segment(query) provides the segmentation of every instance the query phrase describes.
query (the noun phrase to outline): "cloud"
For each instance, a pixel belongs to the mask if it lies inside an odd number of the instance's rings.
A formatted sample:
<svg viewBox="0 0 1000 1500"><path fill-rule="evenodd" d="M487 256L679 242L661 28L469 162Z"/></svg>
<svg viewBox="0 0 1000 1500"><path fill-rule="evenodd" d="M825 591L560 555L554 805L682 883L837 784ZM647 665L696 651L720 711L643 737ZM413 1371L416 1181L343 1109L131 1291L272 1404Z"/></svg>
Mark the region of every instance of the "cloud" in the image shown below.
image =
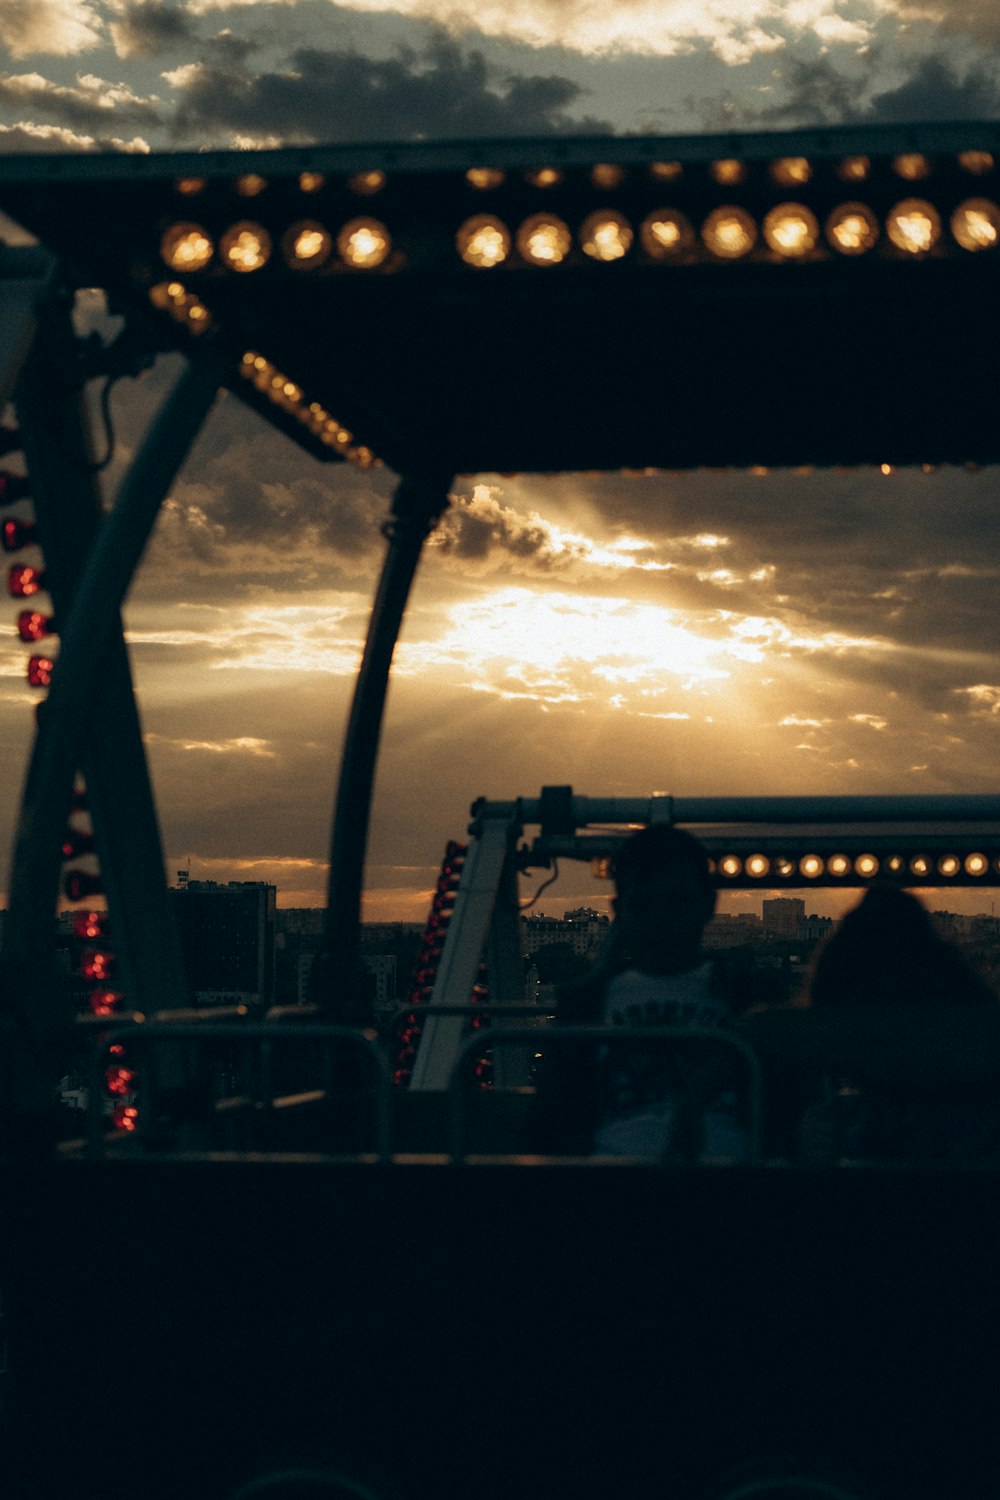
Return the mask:
<svg viewBox="0 0 1000 1500"><path fill-rule="evenodd" d="M155 104L138 96L124 83L113 84L93 75L79 75L75 87L53 84L38 73L0 75L0 103L18 110L22 109L49 117L47 121L68 127L77 132L106 128L109 124L155 128L161 121Z"/></svg>
<svg viewBox="0 0 1000 1500"><path fill-rule="evenodd" d="M37 124L29 121L20 121L13 125L0 125L0 152L11 154L66 152L104 152L113 151L137 153L149 153L150 144L143 137L134 137L130 142L116 136L102 136L82 135L63 127Z"/></svg>
<svg viewBox="0 0 1000 1500"><path fill-rule="evenodd" d="M495 77L481 52L466 52L442 36L420 53L408 50L380 60L349 51L304 47L292 52L286 69L249 76L230 65L196 62L165 75L178 94L172 129L175 137L204 136L205 130L256 133L263 127L287 141L454 138L610 130L606 121L573 118L566 112L582 95L581 85L555 75Z"/></svg>
<svg viewBox="0 0 1000 1500"><path fill-rule="evenodd" d="M0 40L11 56L17 58L33 54L46 54L58 56L74 55L100 45L104 39L102 23L95 7L86 0L0 0Z"/></svg>
<svg viewBox="0 0 1000 1500"><path fill-rule="evenodd" d="M910 77L894 88L875 94L871 100L869 116L880 123L959 120L1000 117L1000 78L996 69L981 65L969 67L962 75L942 57L928 56L921 60ZM1000 22L995 35L1000 41Z"/></svg>
<svg viewBox="0 0 1000 1500"><path fill-rule="evenodd" d="M171 0L127 0L121 18L111 22L109 29L116 52L123 59L152 57L194 41L197 35L197 28L192 25L190 14L186 7Z"/></svg>
<svg viewBox="0 0 1000 1500"><path fill-rule="evenodd" d="M956 33L964 33L993 44L1000 42L1000 12L994 0L891 0L895 8L902 16L933 20L945 30Z"/></svg>

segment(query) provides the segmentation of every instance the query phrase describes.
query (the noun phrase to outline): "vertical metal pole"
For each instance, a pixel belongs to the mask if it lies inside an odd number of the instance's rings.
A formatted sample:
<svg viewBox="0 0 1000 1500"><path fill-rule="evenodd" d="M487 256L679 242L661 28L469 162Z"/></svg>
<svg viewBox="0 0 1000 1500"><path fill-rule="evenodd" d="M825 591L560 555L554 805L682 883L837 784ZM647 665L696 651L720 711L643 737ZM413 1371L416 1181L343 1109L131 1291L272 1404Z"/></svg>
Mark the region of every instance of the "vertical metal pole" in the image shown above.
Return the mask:
<svg viewBox="0 0 1000 1500"><path fill-rule="evenodd" d="M391 521L385 526L388 548L374 603L346 733L332 831L324 949L312 965L312 998L340 1022L367 1024L371 1018L371 1007L364 994L360 936L361 900L374 775L391 663L412 583L425 538L448 503L449 477L420 478L403 476L396 490Z"/></svg>

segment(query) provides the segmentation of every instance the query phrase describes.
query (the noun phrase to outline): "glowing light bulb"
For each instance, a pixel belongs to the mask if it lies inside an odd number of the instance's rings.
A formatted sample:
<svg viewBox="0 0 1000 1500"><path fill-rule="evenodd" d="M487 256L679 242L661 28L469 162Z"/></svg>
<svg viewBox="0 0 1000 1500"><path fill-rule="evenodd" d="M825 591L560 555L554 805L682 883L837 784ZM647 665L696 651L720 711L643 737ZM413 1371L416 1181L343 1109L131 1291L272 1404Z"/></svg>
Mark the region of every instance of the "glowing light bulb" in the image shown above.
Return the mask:
<svg viewBox="0 0 1000 1500"><path fill-rule="evenodd" d="M654 259L671 259L690 251L695 243L694 231L688 219L678 211L663 208L648 215L640 227L640 240L645 251Z"/></svg>
<svg viewBox="0 0 1000 1500"><path fill-rule="evenodd" d="M855 870L858 875L869 878L877 874L879 870L879 859L874 855L867 852L858 856L855 862Z"/></svg>
<svg viewBox="0 0 1000 1500"><path fill-rule="evenodd" d="M966 200L956 208L951 218L951 230L956 241L966 250L975 251L994 248L1000 241L1000 208L990 200L981 198Z"/></svg>
<svg viewBox="0 0 1000 1500"><path fill-rule="evenodd" d="M774 871L776 875L783 879L789 879L793 877L795 873L795 866L793 862L786 857L777 857L774 863Z"/></svg>
<svg viewBox="0 0 1000 1500"><path fill-rule="evenodd" d="M649 164L649 174L656 181L675 181L683 175L683 168L681 163L676 161L656 161Z"/></svg>
<svg viewBox="0 0 1000 1500"><path fill-rule="evenodd" d="M765 241L773 251L784 258L796 258L806 255L815 248L819 235L819 225L812 211L803 205L795 203L785 203L777 206L769 211L763 222L763 230Z"/></svg>
<svg viewBox="0 0 1000 1500"><path fill-rule="evenodd" d="M834 854L828 859L827 866L829 874L838 878L842 878L850 873L851 869L851 861L848 856L841 854Z"/></svg>
<svg viewBox="0 0 1000 1500"><path fill-rule="evenodd" d="M958 163L961 170L971 175L984 175L994 170L995 163L993 155L985 151L972 150L959 153L958 158Z"/></svg>
<svg viewBox="0 0 1000 1500"><path fill-rule="evenodd" d="M824 867L824 861L819 855L809 854L802 857L799 862L799 869L801 874L808 879L815 879L822 875Z"/></svg>
<svg viewBox="0 0 1000 1500"><path fill-rule="evenodd" d="M887 220L887 232L891 241L900 249L909 254L923 254L929 252L939 240L941 231L940 219L935 209L926 200L908 199L896 204L889 214Z"/></svg>
<svg viewBox="0 0 1000 1500"><path fill-rule="evenodd" d="M844 181L852 182L866 180L870 174L871 166L870 159L866 156L850 156L841 160L836 169L838 177Z"/></svg>
<svg viewBox="0 0 1000 1500"><path fill-rule="evenodd" d="M752 854L747 859L745 868L748 875L755 878L762 878L770 872L770 861L764 854Z"/></svg>
<svg viewBox="0 0 1000 1500"><path fill-rule="evenodd" d="M590 174L591 183L596 187L609 190L620 186L626 176L624 168L617 164L605 163L594 164Z"/></svg>
<svg viewBox="0 0 1000 1500"><path fill-rule="evenodd" d="M722 857L719 863L719 870L721 874L727 878L734 878L739 876L743 870L742 861L737 855L729 854Z"/></svg>
<svg viewBox="0 0 1000 1500"><path fill-rule="evenodd" d="M230 269L243 274L255 272L267 264L271 254L272 244L269 234L261 225L250 221L241 221L228 228L220 240L220 252L224 261Z"/></svg>
<svg viewBox="0 0 1000 1500"><path fill-rule="evenodd" d="M532 264L542 266L557 264L564 260L570 249L572 241L569 229L562 220L552 215L537 214L524 221L517 232L516 241L518 250L523 258Z"/></svg>
<svg viewBox="0 0 1000 1500"><path fill-rule="evenodd" d="M304 171L299 175L298 184L300 191L308 193L314 193L320 191L325 185L326 180L323 173L312 171Z"/></svg>
<svg viewBox="0 0 1000 1500"><path fill-rule="evenodd" d="M835 208L827 218L825 229L827 240L835 250L847 255L856 255L865 253L877 243L880 231L878 221L870 209L862 203L846 203Z"/></svg>
<svg viewBox="0 0 1000 1500"><path fill-rule="evenodd" d="M246 174L236 179L234 186L236 192L242 197L255 197L262 193L267 187L267 180L258 174Z"/></svg>
<svg viewBox="0 0 1000 1500"><path fill-rule="evenodd" d="M773 161L770 165L770 174L773 180L780 186L793 186L808 182L812 176L812 166L806 157L784 157Z"/></svg>
<svg viewBox="0 0 1000 1500"><path fill-rule="evenodd" d="M480 268L489 268L502 263L509 255L511 244L510 232L500 219L489 215L479 215L464 221L456 236L456 244L461 258L470 265Z"/></svg>
<svg viewBox="0 0 1000 1500"><path fill-rule="evenodd" d="M359 218L350 221L343 227L337 237L337 250L344 262L355 269L372 269L384 263L391 252L392 242L388 230L380 221L370 218Z"/></svg>
<svg viewBox="0 0 1000 1500"><path fill-rule="evenodd" d="M51 658L39 655L33 655L28 659L27 670L27 680L30 686L38 688L48 688L51 684L55 663Z"/></svg>
<svg viewBox="0 0 1000 1500"><path fill-rule="evenodd" d="M333 244L331 235L321 224L308 220L294 223L286 232L282 240L282 251L287 264L294 270L309 270L319 268L327 262L332 252Z"/></svg>
<svg viewBox="0 0 1000 1500"><path fill-rule="evenodd" d="M31 565L13 564L8 571L8 589L12 597L19 598L33 597L45 588L45 576L42 570Z"/></svg>
<svg viewBox="0 0 1000 1500"><path fill-rule="evenodd" d="M386 182L386 173L380 170L372 170L356 174L348 178L347 185L349 190L359 195L367 196L375 194L382 190Z"/></svg>
<svg viewBox="0 0 1000 1500"><path fill-rule="evenodd" d="M757 226L749 214L741 208L734 206L725 206L712 211L702 226L702 239L711 253L723 259L738 259L750 252L757 240Z"/></svg>
<svg viewBox="0 0 1000 1500"><path fill-rule="evenodd" d="M626 217L612 210L599 210L586 218L580 229L580 240L583 251L591 258L603 262L620 259L628 253L633 241L633 231Z"/></svg>
<svg viewBox="0 0 1000 1500"><path fill-rule="evenodd" d="M537 188L547 188L557 185L562 181L563 175L561 171L552 167L545 167L525 173L525 180L531 185Z"/></svg>
<svg viewBox="0 0 1000 1500"><path fill-rule="evenodd" d="M214 246L211 238L201 226L191 223L181 223L170 226L161 237L160 253L162 260L173 270L185 273L197 272L209 264L214 254Z"/></svg>
<svg viewBox="0 0 1000 1500"><path fill-rule="evenodd" d="M945 854L940 857L937 863L938 874L946 878L953 877L958 874L961 867L961 862L957 855L951 854Z"/></svg>
<svg viewBox="0 0 1000 1500"><path fill-rule="evenodd" d="M31 644L54 632L54 618L37 611L22 611L17 618L17 628L20 639L26 643Z"/></svg>
<svg viewBox="0 0 1000 1500"><path fill-rule="evenodd" d="M735 185L743 182L747 174L745 165L737 159L720 159L711 163L709 168L710 174L715 181L722 185Z"/></svg>
<svg viewBox="0 0 1000 1500"><path fill-rule="evenodd" d="M928 157L920 153L903 153L894 158L892 164L893 171L902 178L909 181L915 181L924 179L930 175L932 168Z"/></svg>
<svg viewBox="0 0 1000 1500"><path fill-rule="evenodd" d="M975 852L966 856L964 866L967 874L974 876L981 876L988 872L989 866L989 859L981 853Z"/></svg>
<svg viewBox="0 0 1000 1500"><path fill-rule="evenodd" d="M482 191L495 189L503 184L506 175L502 170L494 168L469 168L466 173L466 180L473 188Z"/></svg>
<svg viewBox="0 0 1000 1500"><path fill-rule="evenodd" d="M89 997L89 1008L94 1015L101 1016L111 1016L121 1010L125 997L119 992L103 988L92 991Z"/></svg>
<svg viewBox="0 0 1000 1500"><path fill-rule="evenodd" d="M909 864L910 872L914 875L920 877L926 877L930 872L930 861L925 855L916 855L910 859Z"/></svg>
<svg viewBox="0 0 1000 1500"><path fill-rule="evenodd" d="M199 194L205 190L206 182L205 178L183 178L176 181L175 188L178 193L185 196L193 196Z"/></svg>

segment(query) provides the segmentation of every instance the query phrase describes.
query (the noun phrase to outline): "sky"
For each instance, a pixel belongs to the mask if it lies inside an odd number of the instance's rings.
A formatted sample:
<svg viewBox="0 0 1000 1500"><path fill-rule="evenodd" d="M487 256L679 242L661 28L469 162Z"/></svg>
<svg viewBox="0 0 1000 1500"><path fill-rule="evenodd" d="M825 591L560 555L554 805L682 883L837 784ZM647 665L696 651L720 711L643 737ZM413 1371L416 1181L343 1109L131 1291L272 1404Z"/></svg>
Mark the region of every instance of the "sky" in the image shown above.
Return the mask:
<svg viewBox="0 0 1000 1500"><path fill-rule="evenodd" d="M1000 602L996 540L998 469L980 471L565 476L462 476L425 557L397 653L376 787L364 913L369 920L422 919L446 839L463 836L472 799L536 794L544 784L569 784L585 795L994 792L1000 680L993 626ZM845 123L1000 118L1000 9L990 0L580 0L272 1L0 0L0 151L131 151L493 136L766 129ZM126 608L126 622L169 869L204 879L274 881L284 906L322 903L330 820L343 728L378 567L392 475L315 463L232 399L221 398L169 498ZM0 814L0 848L8 848L32 725L32 693L23 683L25 650L11 632L0 637L0 735L7 787ZM106 484L109 498L177 366L167 359L113 396L117 446ZM537 908L556 913L609 894L570 867ZM81 327L109 327L96 296L81 297ZM984 910L989 896L952 894L951 909ZM809 908L836 911L838 898L815 893ZM730 909L757 909L759 898L730 898Z"/></svg>

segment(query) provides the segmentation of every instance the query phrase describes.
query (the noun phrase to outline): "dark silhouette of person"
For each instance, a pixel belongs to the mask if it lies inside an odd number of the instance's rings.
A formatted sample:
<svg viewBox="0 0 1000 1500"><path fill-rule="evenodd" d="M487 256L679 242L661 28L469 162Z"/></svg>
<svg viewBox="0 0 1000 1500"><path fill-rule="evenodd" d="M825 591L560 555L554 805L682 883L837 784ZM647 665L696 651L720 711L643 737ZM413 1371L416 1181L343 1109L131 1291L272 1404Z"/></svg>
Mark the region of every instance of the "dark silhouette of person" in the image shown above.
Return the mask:
<svg viewBox="0 0 1000 1500"><path fill-rule="evenodd" d="M669 825L651 825L625 841L615 858L614 918L603 950L590 973L558 990L557 1025L725 1027L751 1006L777 1002L784 998L777 973L759 971L728 951L710 957L703 949L703 933L716 908L716 889L708 854L692 833ZM603 1047L570 1041L550 1049L544 1059L534 1124L535 1149L564 1154L612 1154L660 1160L668 1144L673 1113L693 1066L691 1048L648 1045ZM705 1146L706 1154L727 1157L745 1153L747 1136L729 1092L718 1103Z"/></svg>
<svg viewBox="0 0 1000 1500"><path fill-rule="evenodd" d="M1000 1008L996 995L956 949L939 934L926 908L913 894L892 886L875 886L847 913L816 955L805 997L810 1007L839 1019L847 1033L857 1019L882 1010L896 1014L901 1028L907 1028L907 1013L922 1017L937 1010L945 1024L950 1013L963 1027L975 1027L977 1012L992 1017ZM804 1112L800 1141L800 1159L814 1163L854 1159L944 1164L955 1163L1000 1162L1000 1105L995 1084L957 1081L943 1069L940 1079L918 1083L859 1075L848 1065L845 1071L828 1071L823 1083L823 1096Z"/></svg>

